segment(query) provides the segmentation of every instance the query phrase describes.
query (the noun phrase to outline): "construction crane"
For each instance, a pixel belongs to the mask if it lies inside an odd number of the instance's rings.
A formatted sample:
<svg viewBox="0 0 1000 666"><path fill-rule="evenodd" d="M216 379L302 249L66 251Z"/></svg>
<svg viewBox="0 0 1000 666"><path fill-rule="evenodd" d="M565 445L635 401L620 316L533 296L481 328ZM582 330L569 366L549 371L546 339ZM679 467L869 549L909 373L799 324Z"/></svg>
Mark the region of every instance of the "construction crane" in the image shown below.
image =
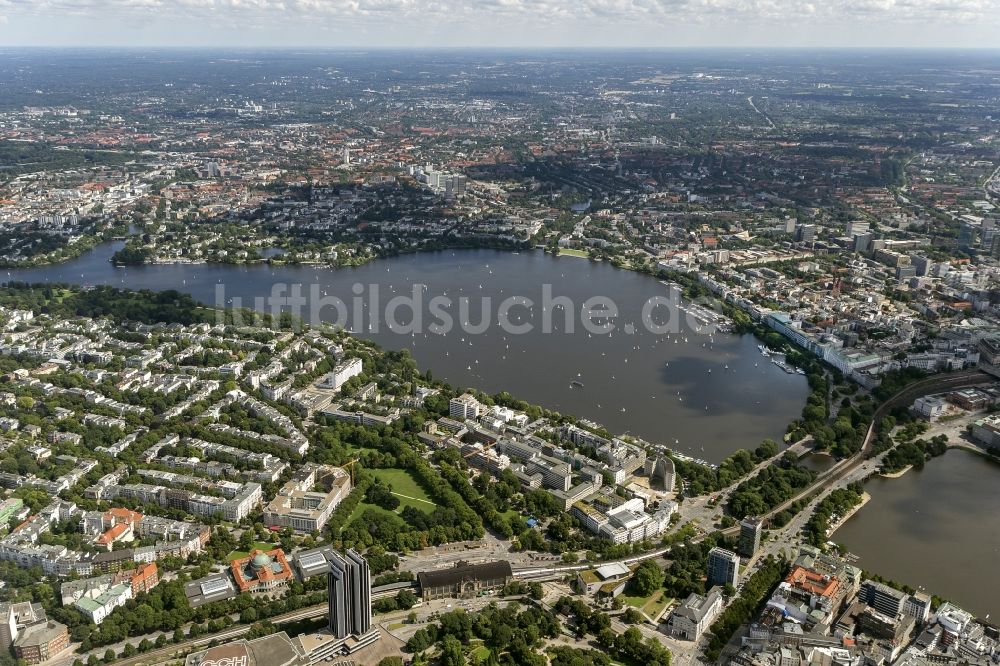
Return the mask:
<svg viewBox="0 0 1000 666"><path fill-rule="evenodd" d="M349 470L352 489L355 485L355 481L354 468L355 463L360 459L355 458L341 466L345 469L351 468Z"/></svg>

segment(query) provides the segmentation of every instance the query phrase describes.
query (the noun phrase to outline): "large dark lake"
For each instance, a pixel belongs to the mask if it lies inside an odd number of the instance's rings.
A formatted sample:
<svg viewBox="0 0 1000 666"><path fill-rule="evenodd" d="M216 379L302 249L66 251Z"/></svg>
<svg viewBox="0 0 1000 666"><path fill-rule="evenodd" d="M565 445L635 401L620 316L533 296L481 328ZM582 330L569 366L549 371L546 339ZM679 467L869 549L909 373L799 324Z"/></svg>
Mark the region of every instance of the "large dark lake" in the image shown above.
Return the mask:
<svg viewBox="0 0 1000 666"><path fill-rule="evenodd" d="M616 433L631 433L714 463L740 447L755 447L764 437L780 440L788 423L800 414L808 390L804 376L786 373L759 354L754 337L714 333L680 312L677 333L653 333L642 325L642 308L650 298L667 298L671 289L654 278L582 258L550 256L538 251L515 253L486 250L449 251L409 255L378 261L357 268L335 269L297 266L161 265L116 268L108 260L120 243L106 244L70 262L56 266L10 271L8 279L185 291L206 304L254 304L254 298L270 295L275 284L302 284L302 295L344 301L352 330L390 349L410 348L421 366L455 385L475 387L491 393L503 390L548 408L596 420ZM384 323L371 327L370 313L383 308L395 295L411 296L415 284L424 301L423 331L397 333ZM609 297L617 306L616 328L611 334L594 334L583 327L580 315L584 302L595 296ZM448 310L455 323L449 332L435 333L428 303L437 295L455 300ZM514 296L535 302L529 309L521 299L508 309L511 323L532 323L533 331L516 335L496 325L501 302ZM492 325L480 334L462 330L482 321L482 297L489 297ZM551 285L552 298L569 297L570 307L543 307L543 285ZM319 312L326 321L338 318L337 310L330 305ZM397 321L404 324L412 320L411 310L398 308ZM652 310L657 323L666 323L664 307ZM469 297L468 315L459 310L458 298ZM362 323L349 317L361 303ZM553 321L553 332L542 332L545 317ZM369 305L376 287L381 307ZM574 322L573 333L567 332L567 310Z"/></svg>

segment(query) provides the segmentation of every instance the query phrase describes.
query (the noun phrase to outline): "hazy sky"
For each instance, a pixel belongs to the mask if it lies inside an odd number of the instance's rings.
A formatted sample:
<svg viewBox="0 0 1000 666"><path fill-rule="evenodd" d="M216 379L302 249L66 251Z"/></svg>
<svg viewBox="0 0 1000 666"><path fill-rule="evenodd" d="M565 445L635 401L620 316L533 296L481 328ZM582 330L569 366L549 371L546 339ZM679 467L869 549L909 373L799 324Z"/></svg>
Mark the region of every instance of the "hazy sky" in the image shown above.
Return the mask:
<svg viewBox="0 0 1000 666"><path fill-rule="evenodd" d="M1000 47L1000 0L0 0L0 46L30 45L209 46L587 46L616 47L643 46L829 46Z"/></svg>

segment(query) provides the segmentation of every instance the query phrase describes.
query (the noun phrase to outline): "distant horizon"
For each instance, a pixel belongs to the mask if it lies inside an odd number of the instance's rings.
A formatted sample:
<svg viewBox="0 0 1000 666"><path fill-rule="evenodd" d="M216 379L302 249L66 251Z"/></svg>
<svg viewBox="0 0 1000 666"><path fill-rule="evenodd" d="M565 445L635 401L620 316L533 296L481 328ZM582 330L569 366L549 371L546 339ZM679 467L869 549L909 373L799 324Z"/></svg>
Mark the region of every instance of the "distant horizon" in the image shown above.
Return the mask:
<svg viewBox="0 0 1000 666"><path fill-rule="evenodd" d="M997 49L1000 32L1000 0L757 0L430 0L420 3L409 0L59 0L0 0L0 43L5 47L130 48L404 48L538 49L589 48L611 49L800 48Z"/></svg>
<svg viewBox="0 0 1000 666"><path fill-rule="evenodd" d="M62 51L78 50L143 51L150 50L197 51L279 51L292 53L302 51L329 52L356 51L460 51L481 52L504 51L534 52L555 51L592 52L610 51L614 52L673 51L716 51L725 52L748 51L786 51L909 52L914 53L937 52L1000 52L1000 46L911 46L817 45L807 46L785 45L742 45L730 46L708 45L658 46L630 46L494 45L483 46L463 45L365 45L344 45L340 46L320 45L248 45L244 44L224 45L126 44L68 44L62 45L40 44L0 45L0 52L18 50L45 50Z"/></svg>

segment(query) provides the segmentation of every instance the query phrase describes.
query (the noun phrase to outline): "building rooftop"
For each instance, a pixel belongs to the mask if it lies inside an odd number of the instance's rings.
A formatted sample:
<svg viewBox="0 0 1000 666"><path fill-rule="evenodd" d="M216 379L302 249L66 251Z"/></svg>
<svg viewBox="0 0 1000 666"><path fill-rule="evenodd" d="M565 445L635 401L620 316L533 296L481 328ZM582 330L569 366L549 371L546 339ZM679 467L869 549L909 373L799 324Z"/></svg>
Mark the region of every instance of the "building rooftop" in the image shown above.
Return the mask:
<svg viewBox="0 0 1000 666"><path fill-rule="evenodd" d="M294 554L293 558L298 567L302 577L305 578L328 572L329 568L327 553L332 551L328 546L300 552Z"/></svg>
<svg viewBox="0 0 1000 666"><path fill-rule="evenodd" d="M796 565L784 581L793 587L809 594L830 598L836 594L840 586L840 582L837 578L801 567Z"/></svg>
<svg viewBox="0 0 1000 666"><path fill-rule="evenodd" d="M21 631L13 644L18 647L22 647L47 644L56 639L66 631L66 627L58 622L52 621L32 625Z"/></svg>
<svg viewBox="0 0 1000 666"><path fill-rule="evenodd" d="M260 584L275 584L286 581L292 578L292 573L284 554L280 547L267 552L259 550L254 550L246 557L233 560L230 564L230 569L232 576L240 590L244 591L256 588Z"/></svg>
<svg viewBox="0 0 1000 666"><path fill-rule="evenodd" d="M605 580L621 577L629 574L630 570L626 565L619 563L613 563L596 568L596 574Z"/></svg>
<svg viewBox="0 0 1000 666"><path fill-rule="evenodd" d="M457 584L463 581L472 579L489 580L512 577L512 571L509 561L500 560L481 564L470 564L463 562L458 562L455 567L435 571L418 573L418 580L422 588L427 587L431 588Z"/></svg>
<svg viewBox="0 0 1000 666"><path fill-rule="evenodd" d="M236 595L237 591L228 573L221 573L212 575L188 583L185 587L185 593L192 607L196 607L208 603L228 599Z"/></svg>
<svg viewBox="0 0 1000 666"><path fill-rule="evenodd" d="M674 610L674 613L687 618L696 623L701 622L715 604L720 600L722 595L721 589L717 586L712 588L706 595L700 595L692 593L680 606Z"/></svg>
<svg viewBox="0 0 1000 666"><path fill-rule="evenodd" d="M296 666L308 664L309 660L296 649L295 642L290 639L286 632L280 632L250 641L239 640L188 655L184 666L220 665L225 664L235 666Z"/></svg>

